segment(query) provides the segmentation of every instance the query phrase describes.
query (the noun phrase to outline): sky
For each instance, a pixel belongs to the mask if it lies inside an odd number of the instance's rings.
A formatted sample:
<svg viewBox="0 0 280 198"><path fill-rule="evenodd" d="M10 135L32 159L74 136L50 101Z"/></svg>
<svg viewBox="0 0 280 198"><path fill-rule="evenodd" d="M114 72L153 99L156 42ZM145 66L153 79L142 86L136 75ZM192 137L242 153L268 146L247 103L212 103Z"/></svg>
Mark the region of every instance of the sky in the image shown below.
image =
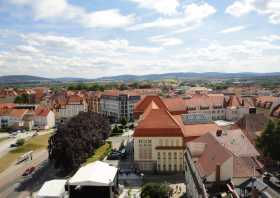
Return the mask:
<svg viewBox="0 0 280 198"><path fill-rule="evenodd" d="M0 75L34 75L53 78L60 77L76 77L91 78L127 74L137 75L173 72L280 72L280 0L0 0Z"/></svg>

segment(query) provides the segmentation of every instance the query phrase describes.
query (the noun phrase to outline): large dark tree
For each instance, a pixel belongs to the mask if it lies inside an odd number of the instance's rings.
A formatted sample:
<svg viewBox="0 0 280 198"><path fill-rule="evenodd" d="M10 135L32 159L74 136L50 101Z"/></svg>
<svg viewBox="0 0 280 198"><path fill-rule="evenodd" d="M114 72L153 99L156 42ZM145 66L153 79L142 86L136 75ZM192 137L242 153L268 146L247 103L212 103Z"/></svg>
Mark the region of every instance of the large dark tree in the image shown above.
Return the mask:
<svg viewBox="0 0 280 198"><path fill-rule="evenodd" d="M50 138L48 147L49 153L49 157L50 161L54 164L56 168L61 168L65 171L69 171L73 170L77 168L89 157L94 153L95 149L104 143L106 138L110 136L110 127L109 120L105 117L99 114L91 112L81 112L80 114L70 119L67 123L59 125L56 133Z"/></svg>
<svg viewBox="0 0 280 198"><path fill-rule="evenodd" d="M278 123L276 124L271 120L270 120L267 125L262 134L257 140L257 147L262 151L264 155L276 161L280 161L280 149L279 151L280 145L280 121L276 122Z"/></svg>

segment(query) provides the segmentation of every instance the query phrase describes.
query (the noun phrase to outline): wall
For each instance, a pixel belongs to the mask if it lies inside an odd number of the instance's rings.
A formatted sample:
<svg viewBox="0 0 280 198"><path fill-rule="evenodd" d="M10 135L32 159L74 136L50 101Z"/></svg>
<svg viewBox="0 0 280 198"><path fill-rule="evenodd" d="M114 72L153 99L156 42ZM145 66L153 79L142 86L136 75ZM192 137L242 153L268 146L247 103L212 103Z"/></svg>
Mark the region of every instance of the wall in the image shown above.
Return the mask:
<svg viewBox="0 0 280 198"><path fill-rule="evenodd" d="M183 137L134 137L134 159L136 163L141 170L152 171L146 169L155 169L158 171L168 172L171 171L183 171Z"/></svg>

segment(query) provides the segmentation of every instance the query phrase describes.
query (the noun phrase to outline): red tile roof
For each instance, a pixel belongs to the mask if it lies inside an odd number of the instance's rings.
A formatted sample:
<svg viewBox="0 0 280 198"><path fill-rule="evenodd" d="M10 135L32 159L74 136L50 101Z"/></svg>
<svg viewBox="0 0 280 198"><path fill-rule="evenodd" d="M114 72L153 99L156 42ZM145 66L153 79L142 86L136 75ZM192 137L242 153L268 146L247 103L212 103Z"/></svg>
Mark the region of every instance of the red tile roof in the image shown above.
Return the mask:
<svg viewBox="0 0 280 198"><path fill-rule="evenodd" d="M167 109L166 105L164 103L160 97L158 96L146 96L137 103L136 104L134 108L134 113L139 115L143 113L150 104L153 101L158 107L163 109Z"/></svg>
<svg viewBox="0 0 280 198"><path fill-rule="evenodd" d="M167 110L158 108L150 108L144 119L141 120L136 128L134 133L134 137L170 137L183 136L183 134L180 126L177 122Z"/></svg>
<svg viewBox="0 0 280 198"><path fill-rule="evenodd" d="M186 105L184 100L182 98L178 97L174 98L166 98L162 99L169 112L172 114L180 114L187 113L186 109Z"/></svg>
<svg viewBox="0 0 280 198"><path fill-rule="evenodd" d="M16 104L14 103L0 103L0 109L7 108L15 108L16 106Z"/></svg>
<svg viewBox="0 0 280 198"><path fill-rule="evenodd" d="M72 95L68 97L68 103L67 101L68 105L70 103L82 103L83 102L83 98L81 96L77 95Z"/></svg>
<svg viewBox="0 0 280 198"><path fill-rule="evenodd" d="M201 176L207 176L214 172L217 164L221 165L227 160L232 157L233 159L233 177L237 178L244 177L258 176L260 174L256 171L254 171L253 166L256 170L262 168L262 165L256 160L256 156L258 156L258 152L256 151L254 147L244 135L242 137L241 131L232 130L227 133L217 137L215 132L208 133L200 137L189 143L187 147L192 148L194 144L199 144L203 143L206 144L203 151L200 151L200 155L198 161L196 165L198 169Z"/></svg>
<svg viewBox="0 0 280 198"><path fill-rule="evenodd" d="M254 158L250 157L235 157L234 155L233 166L233 173L234 177L239 178L243 178L255 176L254 177L260 176L260 173L255 169L259 169L263 167L259 167L259 163L256 162Z"/></svg>
<svg viewBox="0 0 280 198"><path fill-rule="evenodd" d="M259 156L259 154L257 150L255 148L250 142L249 140L242 131L241 129L237 129L233 130L229 130L224 134L218 137L217 138L216 133L211 132L214 137L218 140L218 142L231 152L236 156L241 157L252 157Z"/></svg>
<svg viewBox="0 0 280 198"><path fill-rule="evenodd" d="M219 164L221 165L226 161L232 157L231 153L218 143L216 139L209 133L195 140L194 139L194 143L204 143L207 145L199 158L197 162L197 167L199 172L202 177L211 175L216 169L216 165Z"/></svg>
<svg viewBox="0 0 280 198"><path fill-rule="evenodd" d="M177 116L173 116L177 121L180 125L183 131L184 137L186 142L188 141L206 134L209 132L216 132L217 130L221 130L221 129L217 124L213 122L209 123L197 124L186 124L186 126L183 122L182 117L181 115L175 115Z"/></svg>
<svg viewBox="0 0 280 198"><path fill-rule="evenodd" d="M228 101L227 106L233 107L237 107L244 106L244 102L242 98L238 96L234 95L232 96L230 96Z"/></svg>
<svg viewBox="0 0 280 198"><path fill-rule="evenodd" d="M271 102L272 103L276 101L277 99L277 97L271 96L260 96L256 98L256 101L262 103Z"/></svg>
<svg viewBox="0 0 280 198"><path fill-rule="evenodd" d="M40 116L44 117L48 116L48 115L50 111L49 109L42 107L40 107L36 109L34 113L35 116Z"/></svg>
<svg viewBox="0 0 280 198"><path fill-rule="evenodd" d="M185 102L186 106L189 107L207 106L222 105L223 107L224 103L224 95L222 94L194 94L190 99L186 99Z"/></svg>
<svg viewBox="0 0 280 198"><path fill-rule="evenodd" d="M8 116L13 117L22 118L28 111L28 109L12 109L8 114Z"/></svg>

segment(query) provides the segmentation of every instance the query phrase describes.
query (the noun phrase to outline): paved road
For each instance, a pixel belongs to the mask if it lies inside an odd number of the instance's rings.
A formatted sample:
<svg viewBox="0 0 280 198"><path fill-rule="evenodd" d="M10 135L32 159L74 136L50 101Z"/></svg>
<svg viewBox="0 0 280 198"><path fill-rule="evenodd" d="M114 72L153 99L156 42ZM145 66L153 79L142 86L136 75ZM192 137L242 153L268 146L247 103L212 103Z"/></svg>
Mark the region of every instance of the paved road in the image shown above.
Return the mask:
<svg viewBox="0 0 280 198"><path fill-rule="evenodd" d="M42 150L34 152L33 156L33 160L28 162L24 162L18 165L14 164L12 165L6 170L0 174L0 197L3 198L11 198L22 197L26 197L31 194L27 190L23 189L19 190L18 188L26 179L21 176L24 171L29 167L33 166L37 167L43 162L47 160L48 156L47 150Z"/></svg>
<svg viewBox="0 0 280 198"><path fill-rule="evenodd" d="M17 140L19 139L23 139L27 140L31 138L34 134L37 131L27 131L29 132L19 133L14 137L16 138L10 138L1 142L0 143L0 158L2 157L10 151L11 150L16 148L10 148L10 145L16 143ZM51 133L55 130L51 129L53 130L43 131L39 132L38 135L44 135L48 133ZM3 135L2 133L2 137L8 137L10 136L6 134L8 133L4 133Z"/></svg>
<svg viewBox="0 0 280 198"><path fill-rule="evenodd" d="M32 135L36 132L34 131L31 132L19 133L14 137L16 138L10 138L1 142L0 145L0 157L2 157L6 154L11 150L14 148L10 148L10 145L16 143L17 140L20 139L28 139L32 137Z"/></svg>

